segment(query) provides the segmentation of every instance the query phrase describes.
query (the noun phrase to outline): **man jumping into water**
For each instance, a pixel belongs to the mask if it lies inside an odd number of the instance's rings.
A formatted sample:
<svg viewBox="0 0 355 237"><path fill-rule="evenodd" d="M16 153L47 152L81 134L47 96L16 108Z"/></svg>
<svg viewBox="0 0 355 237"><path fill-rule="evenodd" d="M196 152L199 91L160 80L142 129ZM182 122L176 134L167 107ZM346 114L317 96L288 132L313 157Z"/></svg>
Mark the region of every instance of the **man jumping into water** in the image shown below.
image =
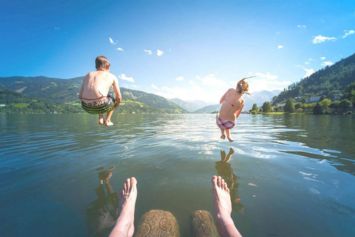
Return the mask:
<svg viewBox="0 0 355 237"><path fill-rule="evenodd" d="M98 123L101 125L112 126L111 117L116 106L118 106L122 99L121 95L120 90L116 76L109 72L110 67L110 63L105 56L98 56L95 61L96 71L88 73L84 79L82 85L80 92L79 97L81 101L82 107L86 112L99 115L99 119ZM108 94L111 86L115 94L115 98ZM102 115L107 112L106 118Z"/></svg>
<svg viewBox="0 0 355 237"><path fill-rule="evenodd" d="M242 95L248 92L249 86L245 79L247 78L244 78L237 83L236 89L231 88L224 94L220 100L221 107L219 113L216 118L216 125L220 128L221 132L221 139L227 138L231 142L233 141L230 134L230 130L235 126L235 121L239 116L244 106L244 100L242 99Z"/></svg>
<svg viewBox="0 0 355 237"><path fill-rule="evenodd" d="M215 211L215 219L217 223L218 233L223 237L241 237L241 235L235 226L232 217L231 218L232 206L230 196L230 190L229 190L226 182L219 176L213 176L211 181L212 183L213 200ZM134 177L130 177L124 182L123 187L121 193L121 211L115 226L111 232L110 237L132 237L134 233L134 219L135 205L137 197L137 181Z"/></svg>

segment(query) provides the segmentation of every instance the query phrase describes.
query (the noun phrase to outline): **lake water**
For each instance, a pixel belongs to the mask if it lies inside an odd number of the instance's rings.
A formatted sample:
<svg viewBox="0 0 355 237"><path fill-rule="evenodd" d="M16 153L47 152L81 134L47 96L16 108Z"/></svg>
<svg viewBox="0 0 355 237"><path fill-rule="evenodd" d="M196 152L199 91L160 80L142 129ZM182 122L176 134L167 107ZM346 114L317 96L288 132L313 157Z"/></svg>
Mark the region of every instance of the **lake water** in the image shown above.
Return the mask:
<svg viewBox="0 0 355 237"><path fill-rule="evenodd" d="M96 117L84 114L62 115L3 115L0 119L0 236L88 236L103 227L102 216L107 216L106 226L115 215L116 200L114 192L119 191L125 178L135 176L138 181L138 196L136 214L137 223L144 212L154 208L171 211L179 221L181 236L190 236L191 213L198 209L212 210L210 178L216 174L223 176L231 187L233 203L233 218L237 227L244 236L355 236L355 120L351 117L299 115L287 116L263 116L241 115L237 127L233 132L235 143L219 140L219 132L215 124L215 116L210 114L164 115L114 115L115 127L107 128L96 125ZM105 176L105 170L113 166L111 183L113 195L99 181L98 175ZM227 162L225 155L230 152L231 157Z"/></svg>

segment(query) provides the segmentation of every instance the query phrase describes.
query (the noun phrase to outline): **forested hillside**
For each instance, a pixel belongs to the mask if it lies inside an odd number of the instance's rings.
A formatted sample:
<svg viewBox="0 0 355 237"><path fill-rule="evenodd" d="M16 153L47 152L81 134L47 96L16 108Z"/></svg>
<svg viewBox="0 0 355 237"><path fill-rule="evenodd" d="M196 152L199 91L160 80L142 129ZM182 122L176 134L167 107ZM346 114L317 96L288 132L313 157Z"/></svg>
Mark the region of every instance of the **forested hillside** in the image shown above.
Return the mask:
<svg viewBox="0 0 355 237"><path fill-rule="evenodd" d="M78 95L83 77L68 79L63 79L43 77L4 77L0 79L0 112L4 112L11 113L15 112L34 113L54 113L77 112L83 112L78 99ZM124 113L181 113L185 111L175 104L160 96L139 91L121 88L121 92L123 96L123 102L118 111Z"/></svg>
<svg viewBox="0 0 355 237"><path fill-rule="evenodd" d="M316 72L310 76L303 79L299 82L291 85L272 100L273 104L284 103L288 99L295 99L296 101L307 102L315 102L319 101L324 98L328 98L332 100L337 100L346 99L353 100L353 96L351 96L351 87L353 87L351 84L355 82L355 53L349 57L345 58L331 66L329 66Z"/></svg>

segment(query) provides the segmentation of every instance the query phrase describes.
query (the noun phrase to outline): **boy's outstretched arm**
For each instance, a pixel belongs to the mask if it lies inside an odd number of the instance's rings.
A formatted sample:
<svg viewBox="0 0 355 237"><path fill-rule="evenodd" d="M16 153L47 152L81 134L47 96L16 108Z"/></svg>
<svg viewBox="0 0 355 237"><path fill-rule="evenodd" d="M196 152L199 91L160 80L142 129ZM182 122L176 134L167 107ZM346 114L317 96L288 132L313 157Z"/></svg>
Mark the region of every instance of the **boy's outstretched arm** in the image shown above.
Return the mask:
<svg viewBox="0 0 355 237"><path fill-rule="evenodd" d="M119 104L120 104L121 100L122 102L122 97L118 83L118 81L116 77L114 77L113 84L113 90L115 94L116 103Z"/></svg>

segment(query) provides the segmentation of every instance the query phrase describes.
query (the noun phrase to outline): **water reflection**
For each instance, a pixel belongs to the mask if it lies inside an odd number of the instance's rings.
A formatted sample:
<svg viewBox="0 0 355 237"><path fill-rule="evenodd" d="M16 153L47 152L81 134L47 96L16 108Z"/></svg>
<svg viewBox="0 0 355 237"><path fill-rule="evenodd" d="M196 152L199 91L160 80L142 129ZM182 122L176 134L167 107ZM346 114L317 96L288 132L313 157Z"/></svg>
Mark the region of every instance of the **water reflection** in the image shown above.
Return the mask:
<svg viewBox="0 0 355 237"><path fill-rule="evenodd" d="M233 148L230 148L228 153L226 154L225 150L220 150L220 154L221 160L216 162L215 166L217 174L217 175L222 177L226 182L230 191L233 210L239 212L244 212L244 206L242 205L238 191L238 178L236 174L235 174L231 165L229 162L235 152Z"/></svg>
<svg viewBox="0 0 355 237"><path fill-rule="evenodd" d="M113 189L110 183L110 180L112 176L113 167L106 169L102 167L98 169L98 178L99 182L98 186L95 191L96 191L97 199L91 203L89 205L86 212L90 236L108 236L118 217L118 194Z"/></svg>

